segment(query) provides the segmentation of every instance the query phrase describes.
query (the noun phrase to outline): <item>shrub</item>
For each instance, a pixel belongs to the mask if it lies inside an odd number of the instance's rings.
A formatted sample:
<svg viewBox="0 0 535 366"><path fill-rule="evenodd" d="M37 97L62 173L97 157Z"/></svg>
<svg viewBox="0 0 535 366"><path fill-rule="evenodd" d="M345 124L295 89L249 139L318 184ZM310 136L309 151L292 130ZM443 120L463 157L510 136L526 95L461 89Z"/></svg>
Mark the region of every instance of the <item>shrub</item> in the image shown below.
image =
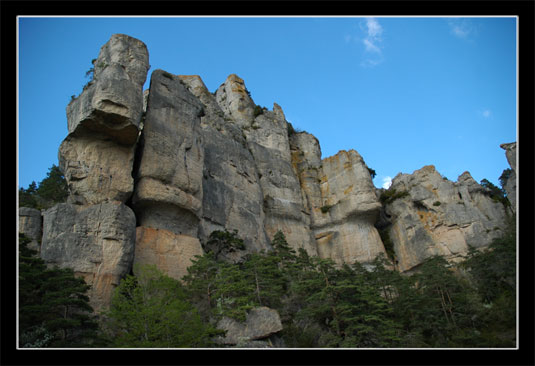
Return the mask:
<svg viewBox="0 0 535 366"><path fill-rule="evenodd" d="M327 205L323 206L320 208L322 213L324 213L324 214L328 212L333 205Z"/></svg>
<svg viewBox="0 0 535 366"><path fill-rule="evenodd" d="M441 202L439 201L435 201L433 204L433 206L440 206L441 204Z"/></svg>
<svg viewBox="0 0 535 366"><path fill-rule="evenodd" d="M381 204L385 204L390 203L399 198L402 198L410 195L407 191L404 191L398 192L394 189L390 190L388 190L383 192L380 197Z"/></svg>
<svg viewBox="0 0 535 366"><path fill-rule="evenodd" d="M256 105L253 112L255 118L256 117L260 115L263 114L264 111L264 107L258 106L260 105Z"/></svg>

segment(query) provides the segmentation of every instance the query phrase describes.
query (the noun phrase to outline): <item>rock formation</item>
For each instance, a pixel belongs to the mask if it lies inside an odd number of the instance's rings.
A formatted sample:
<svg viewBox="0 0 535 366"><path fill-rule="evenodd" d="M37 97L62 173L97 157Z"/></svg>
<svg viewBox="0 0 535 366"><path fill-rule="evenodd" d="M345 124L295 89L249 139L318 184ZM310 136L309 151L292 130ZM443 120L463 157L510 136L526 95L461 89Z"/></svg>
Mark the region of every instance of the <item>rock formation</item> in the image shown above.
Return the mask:
<svg viewBox="0 0 535 366"><path fill-rule="evenodd" d="M140 41L129 36L116 34L101 49L98 58L93 61L94 67L93 78L78 97L72 100L67 107L68 135L61 145L59 151L60 168L64 173L69 189L68 203L58 205L44 212L43 237L41 251L42 258L49 264L72 268L76 274L83 276L92 287L90 294L90 303L97 311L108 305L114 288L122 277L130 271L133 259L136 229L136 218L132 209L124 204L131 197L134 187L132 174L135 148L143 111L143 86L149 66L146 46Z"/></svg>
<svg viewBox="0 0 535 366"><path fill-rule="evenodd" d="M263 340L283 329L280 317L277 311L266 307L258 307L250 310L247 314L245 322L241 323L231 318L225 317L218 322L217 328L227 331L225 337L220 337L218 340L219 343L225 345L235 345L244 348L252 347L261 348L269 348L269 343Z"/></svg>
<svg viewBox="0 0 535 366"><path fill-rule="evenodd" d="M488 194L487 189L478 184L468 172L464 172L455 183L444 178L436 171L434 166L428 165L410 174L399 174L393 179L391 187L384 194L384 213L389 223L386 232L393 243L398 269L404 271L410 270L427 258L436 255L441 255L451 260L458 260L468 252L469 247L480 247L488 244L502 233L506 223L506 209L502 203L494 201Z"/></svg>
<svg viewBox="0 0 535 366"><path fill-rule="evenodd" d="M512 211L516 213L517 206L516 199L517 183L516 185L517 180L516 176L517 176L516 148L516 142L511 143L505 143L500 145L501 148L505 150L507 160L512 170L510 175L507 180L504 188L507 194L507 198L511 204Z"/></svg>
<svg viewBox="0 0 535 366"><path fill-rule="evenodd" d="M42 218L41 211L36 209L25 207L19 207L19 232L27 236L31 241L28 245L28 247L34 250L40 251L40 244L42 237Z"/></svg>
<svg viewBox="0 0 535 366"><path fill-rule="evenodd" d="M442 254L454 261L465 254L469 246L482 247L499 235L504 226L506 211L465 171L455 183L444 179L431 165L410 174L399 174L388 191L376 190L364 158L355 150L341 151L334 156L322 159L319 142L312 134L293 131L280 106L274 103L272 110L255 105L241 78L232 73L214 93L210 93L199 76L175 75L162 70L152 71L149 90L142 90L149 66L147 49L142 42L125 35L113 35L94 62L94 78L67 107L68 135L59 148L59 162L69 187L69 200L44 212L41 255L48 264L71 268L93 286L89 297L95 310L108 306L114 286L137 264L153 264L173 278L181 279L194 257L206 252L209 235L216 230L238 231L238 236L244 240L245 250L235 252L227 260L238 261L246 253L271 250L271 240L280 229L291 247L341 263L371 263L379 254L394 253L399 271L409 271L431 255ZM20 231L39 236L29 223L41 214L21 209ZM515 172L514 144L505 144L508 159ZM249 335L247 327L239 331L252 341L260 337ZM229 329L244 326L227 323Z"/></svg>

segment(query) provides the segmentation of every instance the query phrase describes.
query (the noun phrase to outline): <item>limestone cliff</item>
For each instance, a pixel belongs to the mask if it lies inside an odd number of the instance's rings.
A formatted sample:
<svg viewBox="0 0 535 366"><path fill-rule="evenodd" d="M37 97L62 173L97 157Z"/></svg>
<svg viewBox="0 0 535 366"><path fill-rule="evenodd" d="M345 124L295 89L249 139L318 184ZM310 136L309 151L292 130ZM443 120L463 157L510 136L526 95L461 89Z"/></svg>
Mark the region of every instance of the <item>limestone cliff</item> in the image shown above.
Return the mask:
<svg viewBox="0 0 535 366"><path fill-rule="evenodd" d="M125 35L113 35L94 62L94 78L67 107L69 133L59 148L60 167L65 174L70 193L68 201L43 213L41 256L49 263L71 268L93 285L90 296L92 304L97 310L107 307L114 287L137 264L154 264L173 278L182 278L195 255L204 254L209 235L215 230L237 230L246 248L228 255L227 260L238 261L247 253L271 249L271 240L277 231L283 231L290 246L339 263L370 263L379 255L386 255L385 244L392 244L399 271L410 270L432 254L442 254L453 260L467 252L469 246L485 246L502 231L507 213L502 205L493 201L467 171L455 182L446 181L431 165L410 174L398 174L388 192L374 188L369 168L356 150L341 151L334 156L322 159L319 141L307 132L295 132L276 103L271 111L256 105L241 78L232 73L214 93L210 93L199 76L172 74L163 70L152 71L149 90L141 90L148 73L148 51L142 42ZM26 228L31 216L40 221L39 213L21 211L21 229L40 236L39 230Z"/></svg>

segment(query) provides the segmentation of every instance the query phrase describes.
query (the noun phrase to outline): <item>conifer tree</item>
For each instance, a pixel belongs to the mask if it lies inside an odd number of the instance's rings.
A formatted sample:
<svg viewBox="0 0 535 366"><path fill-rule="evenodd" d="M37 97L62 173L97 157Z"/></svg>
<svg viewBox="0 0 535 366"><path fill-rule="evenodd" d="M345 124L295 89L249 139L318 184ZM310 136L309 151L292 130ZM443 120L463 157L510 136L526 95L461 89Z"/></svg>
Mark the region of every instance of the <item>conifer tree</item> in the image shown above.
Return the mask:
<svg viewBox="0 0 535 366"><path fill-rule="evenodd" d="M22 347L89 347L100 341L97 323L91 315L93 310L89 304L89 299L85 294L89 288L83 279L75 277L71 269L47 268L43 260L36 256L37 252L27 247L30 240L20 233L19 240L19 334Z"/></svg>

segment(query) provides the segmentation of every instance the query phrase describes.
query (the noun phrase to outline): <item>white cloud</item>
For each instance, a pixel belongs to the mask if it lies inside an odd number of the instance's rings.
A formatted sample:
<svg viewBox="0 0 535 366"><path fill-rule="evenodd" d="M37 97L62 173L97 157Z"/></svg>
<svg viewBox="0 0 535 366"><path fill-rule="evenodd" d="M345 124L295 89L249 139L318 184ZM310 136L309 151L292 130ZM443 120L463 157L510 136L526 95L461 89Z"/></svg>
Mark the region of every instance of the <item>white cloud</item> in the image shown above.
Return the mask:
<svg viewBox="0 0 535 366"><path fill-rule="evenodd" d="M361 61L361 66L368 67L372 67L377 65L383 61L382 48L382 40L383 28L376 18L366 18L364 22L360 24L360 28L364 33L364 37L361 41L365 48L364 51L364 58L362 62Z"/></svg>
<svg viewBox="0 0 535 366"><path fill-rule="evenodd" d="M392 178L389 176L387 176L382 179L383 182L382 187L382 188L387 189L391 186L392 182Z"/></svg>

